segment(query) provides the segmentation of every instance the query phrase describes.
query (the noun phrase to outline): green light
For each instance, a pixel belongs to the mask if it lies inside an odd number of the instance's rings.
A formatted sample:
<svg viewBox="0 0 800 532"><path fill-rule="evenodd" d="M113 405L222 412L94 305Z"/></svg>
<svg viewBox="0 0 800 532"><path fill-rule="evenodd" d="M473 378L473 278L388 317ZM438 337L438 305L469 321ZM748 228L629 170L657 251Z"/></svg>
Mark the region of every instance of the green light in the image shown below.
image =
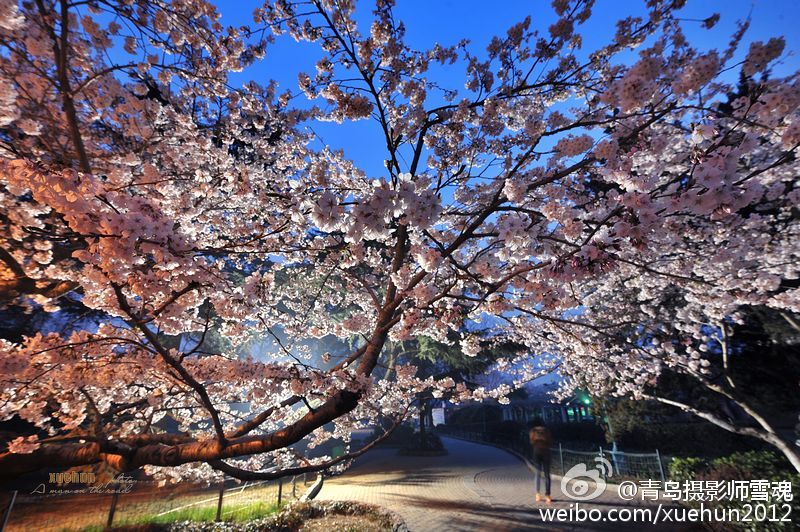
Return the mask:
<svg viewBox="0 0 800 532"><path fill-rule="evenodd" d="M588 405L591 404L591 400L588 398L584 398L586 399L583 399L584 404Z"/></svg>

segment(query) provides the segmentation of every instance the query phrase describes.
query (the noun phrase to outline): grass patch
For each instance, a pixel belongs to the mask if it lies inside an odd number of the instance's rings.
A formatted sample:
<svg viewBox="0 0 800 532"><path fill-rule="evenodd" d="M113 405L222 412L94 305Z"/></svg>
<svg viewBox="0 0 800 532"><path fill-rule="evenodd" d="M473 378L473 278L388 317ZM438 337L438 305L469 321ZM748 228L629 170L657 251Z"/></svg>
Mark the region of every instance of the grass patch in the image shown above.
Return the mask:
<svg viewBox="0 0 800 532"><path fill-rule="evenodd" d="M217 513L216 505L208 506L184 508L161 515L157 514L147 514L135 516L126 516L114 520L114 528L153 524L163 525L186 521L210 522L215 521ZM277 513L281 508L275 503L257 502L252 504L223 505L221 520L227 522L245 522L271 516ZM83 528L83 532L103 532L105 528L99 525Z"/></svg>
<svg viewBox="0 0 800 532"><path fill-rule="evenodd" d="M223 522L219 523L212 521L216 514L216 507L189 508L158 517L141 514L134 519L121 520L112 529L119 532L218 532L249 531L298 532L302 530L313 532L408 532L408 528L397 514L377 506L349 501L313 501L302 503L291 503L279 509L275 504L260 503L238 506L231 504L223 514ZM102 527L85 528L83 532L101 532Z"/></svg>

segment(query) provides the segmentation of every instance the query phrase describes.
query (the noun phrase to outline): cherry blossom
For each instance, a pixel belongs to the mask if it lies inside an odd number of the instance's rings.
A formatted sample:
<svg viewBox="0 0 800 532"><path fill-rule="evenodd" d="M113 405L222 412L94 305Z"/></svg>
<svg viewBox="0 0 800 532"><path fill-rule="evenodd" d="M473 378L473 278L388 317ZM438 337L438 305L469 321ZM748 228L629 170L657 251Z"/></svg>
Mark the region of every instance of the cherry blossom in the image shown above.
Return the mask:
<svg viewBox="0 0 800 532"><path fill-rule="evenodd" d="M781 38L751 44L743 64L734 61L746 35L745 22L725 50L700 50L687 41L684 26L714 27L713 13L700 24L680 18L681 2L649 2L645 17L622 19L606 44L588 54L581 51L583 24L591 17L592 1L556 0L556 23L538 30L529 18L492 39L484 53L462 41L414 50L388 1L378 0L366 25L355 2L266 2L248 28L228 27L206 0L137 2L0 4L0 128L0 305L47 315L54 328L0 344L0 418L20 417L37 428L0 448L0 470L10 476L53 467L106 463L123 472L141 468L161 478L268 478L334 467L357 455L311 456L325 442L385 418L400 424L422 391L453 400L506 400L513 386L558 370L562 395L582 387L593 393L648 397L663 371L672 370L703 380L724 350L726 327L744 306L766 306L792 315L800 311L798 295L797 151L800 95L796 74L763 76L785 51ZM465 356L478 356L508 341L525 347L498 368L512 381L471 388L453 379L420 378L411 365L388 366L387 342L424 337L458 346ZM317 71L299 74L299 92L280 92L274 82L234 84L230 76L270 53L270 42L284 35L319 46ZM309 122L366 120L385 141L384 174L368 176L341 152L318 146ZM759 427L735 427L693 405L675 404L735 432L741 430L777 447L800 469L800 457L748 403L741 402ZM58 320L66 297L100 317L69 327ZM463 82L448 88L432 81L442 67L463 71ZM341 351L318 356L309 345L322 338L339 343ZM736 87L726 81L730 69L744 74ZM165 431L164 419L176 420L178 429Z"/></svg>

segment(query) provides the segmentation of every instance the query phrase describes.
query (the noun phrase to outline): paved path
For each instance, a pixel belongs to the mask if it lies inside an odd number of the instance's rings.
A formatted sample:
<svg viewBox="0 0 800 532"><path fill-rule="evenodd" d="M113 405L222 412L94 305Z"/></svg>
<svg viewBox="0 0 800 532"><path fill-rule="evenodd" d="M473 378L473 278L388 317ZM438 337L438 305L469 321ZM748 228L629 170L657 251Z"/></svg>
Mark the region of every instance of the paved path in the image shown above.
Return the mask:
<svg viewBox="0 0 800 532"><path fill-rule="evenodd" d="M325 480L317 500L354 500L378 505L392 510L401 515L412 532L467 531L580 530L699 530L688 526L656 527L645 523L542 523L538 509L546 506L534 502L534 476L517 457L498 448L444 437L449 454L441 457L400 457L395 449L377 449L364 454L345 474ZM590 505L581 503L581 508L605 509L623 506L615 492L609 489ZM570 508L571 502L560 492L560 478L553 476L553 508Z"/></svg>

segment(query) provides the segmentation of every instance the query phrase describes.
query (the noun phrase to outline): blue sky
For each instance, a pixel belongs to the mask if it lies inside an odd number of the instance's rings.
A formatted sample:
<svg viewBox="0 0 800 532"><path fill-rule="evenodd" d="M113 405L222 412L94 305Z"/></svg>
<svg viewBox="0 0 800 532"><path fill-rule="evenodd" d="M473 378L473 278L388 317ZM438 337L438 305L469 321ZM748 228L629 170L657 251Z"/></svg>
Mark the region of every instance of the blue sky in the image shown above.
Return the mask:
<svg viewBox="0 0 800 532"><path fill-rule="evenodd" d="M484 50L493 35L502 34L512 25L530 15L533 27L545 33L555 17L548 1L526 0L506 0L491 2L476 0L398 0L395 10L396 19L404 21L407 29L407 41L414 49L427 49L437 42L447 46L467 37L474 53ZM680 12L681 18L702 20L716 12L721 14L720 22L711 31L702 29L699 23L685 22L684 28L690 40L702 49L724 49L736 27L736 21L751 15L753 21L737 60L745 54L749 42L781 35L786 38L787 44L783 63L775 68L775 74L784 75L796 71L800 63L796 54L800 49L800 32L795 28L800 21L800 2L789 0L742 0L708 1L689 0ZM234 83L251 79L263 83L274 78L282 89L296 90L299 71L314 72L314 65L320 54L316 44L294 42L289 36L282 36L270 47L264 59L233 78ZM372 177L384 175L385 146L376 125L366 120L354 123L313 125L314 130L326 145L341 149ZM622 0L599 0L593 10L593 18L580 29L584 39L583 51L590 51L608 42L615 30L615 21L626 16L644 14L644 1ZM224 25L252 25L252 12L262 3L249 0L217 0ZM438 73L437 78L453 88L463 88L463 65L457 64ZM364 22L369 20L370 2L359 2Z"/></svg>

